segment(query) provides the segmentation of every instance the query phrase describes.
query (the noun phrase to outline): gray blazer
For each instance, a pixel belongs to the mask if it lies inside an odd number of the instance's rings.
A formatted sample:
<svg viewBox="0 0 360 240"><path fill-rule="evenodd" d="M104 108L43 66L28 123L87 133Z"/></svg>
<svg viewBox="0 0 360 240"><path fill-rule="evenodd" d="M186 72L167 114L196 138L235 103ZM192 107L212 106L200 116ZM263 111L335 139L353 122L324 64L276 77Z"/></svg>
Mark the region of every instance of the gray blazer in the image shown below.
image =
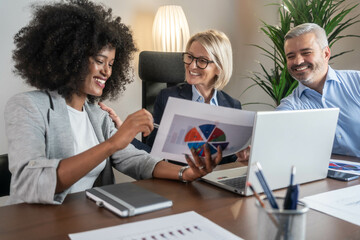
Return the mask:
<svg viewBox="0 0 360 240"><path fill-rule="evenodd" d="M9 168L12 174L10 191L9 204L25 202L32 203L61 204L67 194L68 190L56 195L55 190L57 180L56 169L61 160L74 155L73 138L65 99L55 92L37 91L31 91L13 96L7 103L4 116L9 146L8 150L9 160ZM114 183L114 176L112 170L112 166L118 170L136 179L144 179L151 178L154 167L161 159L154 158L144 151L139 150L130 145L124 149L118 151L106 160L106 167L95 182L95 187ZM97 105L86 103L84 108L87 112L95 132L100 143L111 137L117 130L106 112L102 111Z"/></svg>

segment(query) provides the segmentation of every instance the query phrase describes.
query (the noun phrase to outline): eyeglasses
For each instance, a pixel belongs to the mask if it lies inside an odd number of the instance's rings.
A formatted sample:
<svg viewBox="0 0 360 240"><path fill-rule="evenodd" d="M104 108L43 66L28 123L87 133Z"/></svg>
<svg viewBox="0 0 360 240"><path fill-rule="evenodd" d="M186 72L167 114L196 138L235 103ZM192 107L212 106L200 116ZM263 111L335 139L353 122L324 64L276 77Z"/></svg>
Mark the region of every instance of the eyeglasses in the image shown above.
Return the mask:
<svg viewBox="0 0 360 240"><path fill-rule="evenodd" d="M214 61L211 61L206 59L202 57L195 57L192 55L188 53L184 53L182 54L183 58L183 62L188 65L190 65L193 61L195 58L196 62L196 66L201 69L205 69L208 65L210 63L214 63Z"/></svg>

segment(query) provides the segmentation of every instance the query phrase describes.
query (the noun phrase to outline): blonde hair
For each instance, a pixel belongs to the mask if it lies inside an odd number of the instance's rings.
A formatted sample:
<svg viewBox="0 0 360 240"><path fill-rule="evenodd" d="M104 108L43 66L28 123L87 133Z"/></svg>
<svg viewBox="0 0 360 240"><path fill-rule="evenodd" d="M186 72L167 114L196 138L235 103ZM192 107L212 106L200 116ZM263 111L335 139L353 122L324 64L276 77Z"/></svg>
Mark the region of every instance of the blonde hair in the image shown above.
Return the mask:
<svg viewBox="0 0 360 240"><path fill-rule="evenodd" d="M233 62L232 49L230 41L226 35L222 32L217 30L209 30L202 32L198 33L192 36L187 43L186 50L187 51L189 50L192 43L196 41L200 43L204 47L219 70L219 74L215 80L214 88L220 90L224 88L230 80L232 74L233 68Z"/></svg>

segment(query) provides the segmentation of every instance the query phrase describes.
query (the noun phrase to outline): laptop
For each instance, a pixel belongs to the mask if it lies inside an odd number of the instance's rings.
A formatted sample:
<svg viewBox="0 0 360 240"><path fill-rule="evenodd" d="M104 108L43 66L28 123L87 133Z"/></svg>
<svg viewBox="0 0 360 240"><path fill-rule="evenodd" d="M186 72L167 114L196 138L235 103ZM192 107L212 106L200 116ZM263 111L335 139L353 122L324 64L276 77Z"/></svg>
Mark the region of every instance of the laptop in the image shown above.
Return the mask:
<svg viewBox="0 0 360 240"><path fill-rule="evenodd" d="M292 165L296 167L295 183L299 184L309 182L326 178L336 129L339 112L339 108L331 108L327 109L300 110L282 111L271 111L257 112L254 121L249 160L247 167L239 167L215 171L202 177L203 180L209 183L236 193L247 196L252 195L252 191L246 185L247 181L251 183L257 192L261 193L263 190L255 174L256 166L256 162L260 163L265 177L269 185L272 190L287 187L290 182L290 174Z"/></svg>

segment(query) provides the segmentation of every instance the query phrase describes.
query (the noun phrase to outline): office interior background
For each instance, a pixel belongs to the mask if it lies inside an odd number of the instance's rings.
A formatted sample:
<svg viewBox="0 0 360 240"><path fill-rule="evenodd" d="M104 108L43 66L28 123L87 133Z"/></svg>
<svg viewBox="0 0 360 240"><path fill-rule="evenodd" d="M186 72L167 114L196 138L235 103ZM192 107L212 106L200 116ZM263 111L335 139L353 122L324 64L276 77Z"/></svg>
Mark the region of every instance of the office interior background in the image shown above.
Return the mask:
<svg viewBox="0 0 360 240"><path fill-rule="evenodd" d="M93 0L112 8L114 15L121 17L123 22L132 29L135 41L139 50L134 57L134 81L129 85L124 93L115 101L107 102L118 114L122 119L141 108L141 82L137 72L139 51L154 50L152 39L152 26L157 9L163 5L180 5L183 9L189 25L190 35L212 28L225 32L230 39L233 48L234 68L231 80L224 90L233 97L239 99L242 103L259 102L274 104L272 100L258 87L252 88L243 94L241 93L254 82L245 76L251 71L259 71L260 67L257 61L261 61L266 67L271 68L272 62L262 55L260 50L246 44L258 44L266 47L268 38L259 30L262 25L260 19L270 24L278 24L277 6L266 6L272 3L279 3L279 0L163 0ZM0 67L2 87L0 89L0 111L3 115L5 104L12 95L25 91L32 90L21 78L13 74L12 50L14 49L13 38L20 28L26 25L31 17L31 10L30 5L34 3L40 3L48 1L24 0L0 0L0 43ZM335 59L330 65L336 69L351 69L360 70L360 38L347 38L336 43L331 50L335 53L353 49L354 51ZM0 120L0 154L7 153L7 142L4 124L4 116ZM268 105L246 105L244 109L257 111L274 110ZM360 23L346 30L344 34L360 34ZM360 14L360 7L359 5L349 17ZM359 3L358 0L347 0L345 4L352 4Z"/></svg>

